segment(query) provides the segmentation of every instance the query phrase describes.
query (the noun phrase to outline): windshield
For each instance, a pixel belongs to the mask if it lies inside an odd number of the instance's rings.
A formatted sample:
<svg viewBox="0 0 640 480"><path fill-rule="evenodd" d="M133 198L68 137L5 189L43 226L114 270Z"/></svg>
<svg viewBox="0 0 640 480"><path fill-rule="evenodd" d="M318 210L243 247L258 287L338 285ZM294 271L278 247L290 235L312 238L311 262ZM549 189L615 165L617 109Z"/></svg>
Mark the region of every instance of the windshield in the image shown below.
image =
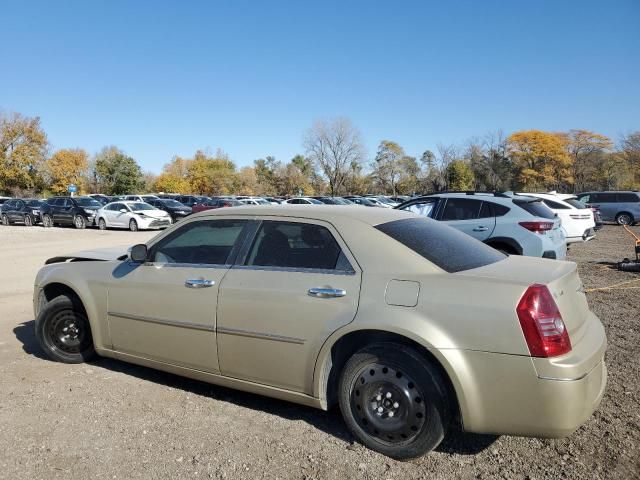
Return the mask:
<svg viewBox="0 0 640 480"><path fill-rule="evenodd" d="M151 210L155 210L156 209L152 206L148 204L144 203L130 203L132 204L128 204L129 208L133 211Z"/></svg>
<svg viewBox="0 0 640 480"><path fill-rule="evenodd" d="M382 203L390 205L392 205L396 202L394 202L389 199L385 197L376 197L376 201L377 200Z"/></svg>
<svg viewBox="0 0 640 480"><path fill-rule="evenodd" d="M269 205L269 202L263 199L255 199L256 203L260 205Z"/></svg>
<svg viewBox="0 0 640 480"><path fill-rule="evenodd" d="M28 206L33 207L39 207L45 202L43 202L39 200L29 200L27 204Z"/></svg>
<svg viewBox="0 0 640 480"><path fill-rule="evenodd" d="M171 200L167 199L169 200L164 200L165 205L169 207L176 208L186 208L184 205L179 202L175 200Z"/></svg>
<svg viewBox="0 0 640 480"><path fill-rule="evenodd" d="M96 200L92 198L86 197L78 197L74 199L78 205L82 207L95 207L99 208L103 205L102 204Z"/></svg>
<svg viewBox="0 0 640 480"><path fill-rule="evenodd" d="M575 198L564 199L565 202L578 209L585 209L587 208L586 204Z"/></svg>

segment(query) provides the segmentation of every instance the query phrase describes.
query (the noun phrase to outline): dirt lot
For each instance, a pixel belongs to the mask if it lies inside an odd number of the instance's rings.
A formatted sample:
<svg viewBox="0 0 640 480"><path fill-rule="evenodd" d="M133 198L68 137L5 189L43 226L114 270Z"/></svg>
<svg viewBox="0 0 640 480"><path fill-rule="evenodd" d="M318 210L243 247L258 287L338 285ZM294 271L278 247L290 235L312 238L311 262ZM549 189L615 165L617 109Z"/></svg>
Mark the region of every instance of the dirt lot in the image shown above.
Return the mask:
<svg viewBox="0 0 640 480"><path fill-rule="evenodd" d="M401 463L374 453L353 442L337 411L325 412L238 392L103 358L89 365L63 365L43 359L34 337L31 298L34 274L48 256L91 248L138 243L154 234L89 230L0 227L0 478L22 479L47 478L286 478L307 479L338 478L404 479L411 478L475 478L558 479L640 478L640 282L623 285L628 288L589 291L589 303L607 327L609 383L601 408L586 425L566 440L546 440L472 435L453 431L437 451L416 461ZM571 247L570 258L578 262L586 288L599 288L640 278L639 273L620 273L609 265L632 253L632 239L618 227L608 226L589 244Z"/></svg>

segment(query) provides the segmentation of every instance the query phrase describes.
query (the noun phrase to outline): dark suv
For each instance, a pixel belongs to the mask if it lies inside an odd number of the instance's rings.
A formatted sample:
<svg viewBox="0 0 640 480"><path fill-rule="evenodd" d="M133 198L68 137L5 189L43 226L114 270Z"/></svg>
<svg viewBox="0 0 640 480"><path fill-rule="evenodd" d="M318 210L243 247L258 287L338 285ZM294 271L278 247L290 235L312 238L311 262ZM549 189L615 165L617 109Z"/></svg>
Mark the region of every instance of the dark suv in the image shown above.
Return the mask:
<svg viewBox="0 0 640 480"><path fill-rule="evenodd" d="M51 227L55 225L72 225L79 229L94 225L96 213L102 206L98 201L90 197L81 197L54 197L49 199L42 205L41 210L42 222L45 227Z"/></svg>
<svg viewBox="0 0 640 480"><path fill-rule="evenodd" d="M204 196L184 195L178 195L173 199L189 207L193 208L193 206L198 204L202 204L211 199Z"/></svg>
<svg viewBox="0 0 640 480"><path fill-rule="evenodd" d="M26 226L30 226L34 225L40 221L40 208L43 203L41 200L33 199L10 199L3 203L0 209L1 220L3 225L9 225L15 222L22 223Z"/></svg>
<svg viewBox="0 0 640 480"><path fill-rule="evenodd" d="M606 191L602 192L585 192L578 195L577 199L591 207L595 208L599 210L604 221L614 221L621 225L633 225L640 220L640 194L636 191Z"/></svg>
<svg viewBox="0 0 640 480"><path fill-rule="evenodd" d="M166 211L171 216L173 224L180 220L184 218L192 213L192 208L172 199L167 199L161 198L159 199L152 199L146 200L146 204L147 203L159 209Z"/></svg>

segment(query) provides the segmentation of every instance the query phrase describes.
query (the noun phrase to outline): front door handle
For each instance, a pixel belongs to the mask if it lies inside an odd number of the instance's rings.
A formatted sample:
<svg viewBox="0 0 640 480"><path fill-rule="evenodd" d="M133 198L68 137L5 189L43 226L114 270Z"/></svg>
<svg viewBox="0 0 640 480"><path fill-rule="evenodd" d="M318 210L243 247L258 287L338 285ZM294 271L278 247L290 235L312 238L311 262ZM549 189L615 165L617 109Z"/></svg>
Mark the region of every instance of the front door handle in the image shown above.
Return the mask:
<svg viewBox="0 0 640 480"><path fill-rule="evenodd" d="M474 227L473 231L478 232L483 232L488 230L488 227L483 226L479 226L475 228Z"/></svg>
<svg viewBox="0 0 640 480"><path fill-rule="evenodd" d="M204 279L189 279L185 281L185 286L188 288L206 288L214 286L216 281Z"/></svg>
<svg viewBox="0 0 640 480"><path fill-rule="evenodd" d="M308 295L313 297L322 298L332 298L343 297L346 295L346 291L342 289L324 288L310 288L308 291Z"/></svg>

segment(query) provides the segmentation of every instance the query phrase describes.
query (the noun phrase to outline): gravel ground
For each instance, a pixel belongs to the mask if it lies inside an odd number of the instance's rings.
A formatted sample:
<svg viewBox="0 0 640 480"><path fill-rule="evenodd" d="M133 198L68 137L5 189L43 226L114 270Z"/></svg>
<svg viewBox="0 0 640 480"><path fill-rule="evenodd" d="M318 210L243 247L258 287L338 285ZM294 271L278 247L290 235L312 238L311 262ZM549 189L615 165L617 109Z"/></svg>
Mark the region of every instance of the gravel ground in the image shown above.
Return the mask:
<svg viewBox="0 0 640 480"><path fill-rule="evenodd" d="M0 227L0 478L22 479L51 478L267 478L322 479L326 478L401 479L414 478L513 479L570 479L640 478L640 346L639 306L640 282L625 284L626 288L588 291L590 305L606 326L609 342L608 354L609 384L602 405L588 423L567 439L553 440L484 436L452 432L436 452L410 462L398 462L368 450L353 441L337 411L325 412L231 390L104 358L86 365L65 365L45 360L34 338L31 299L33 278L45 259L56 254L97 247L139 243L154 233L12 227ZM607 226L590 243L571 247L570 258L578 262L585 287L593 289L640 278L639 273L623 273L612 268L612 263L633 255L633 240L619 227Z"/></svg>

